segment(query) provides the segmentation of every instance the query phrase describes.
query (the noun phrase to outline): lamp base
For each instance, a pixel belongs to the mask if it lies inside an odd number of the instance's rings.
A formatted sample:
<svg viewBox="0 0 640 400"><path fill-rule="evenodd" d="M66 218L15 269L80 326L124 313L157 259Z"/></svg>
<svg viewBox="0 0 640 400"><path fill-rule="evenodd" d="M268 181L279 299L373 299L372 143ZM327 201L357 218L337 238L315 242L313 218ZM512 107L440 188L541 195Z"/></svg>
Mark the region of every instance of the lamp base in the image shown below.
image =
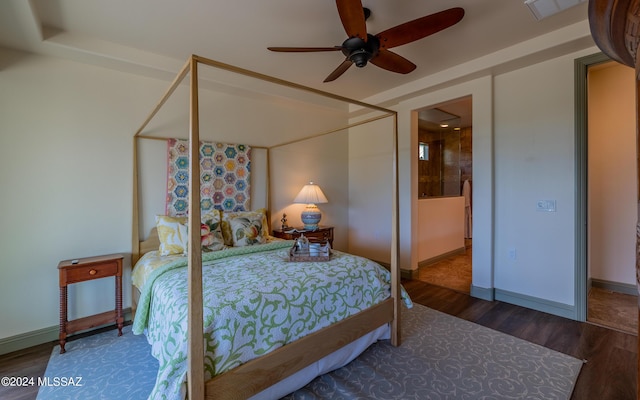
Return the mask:
<svg viewBox="0 0 640 400"><path fill-rule="evenodd" d="M321 219L322 214L317 207L313 204L309 204L301 214L301 220L304 225L305 230L311 230L313 231L318 229L318 225Z"/></svg>

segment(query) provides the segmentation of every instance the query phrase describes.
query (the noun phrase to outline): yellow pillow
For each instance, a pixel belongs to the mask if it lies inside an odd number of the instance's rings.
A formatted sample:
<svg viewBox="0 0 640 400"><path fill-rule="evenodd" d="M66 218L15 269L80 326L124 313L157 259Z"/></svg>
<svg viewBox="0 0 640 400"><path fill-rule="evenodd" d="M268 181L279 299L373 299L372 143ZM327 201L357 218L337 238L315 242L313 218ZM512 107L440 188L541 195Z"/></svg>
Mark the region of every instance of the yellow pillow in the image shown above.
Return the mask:
<svg viewBox="0 0 640 400"><path fill-rule="evenodd" d="M156 218L156 226L160 242L159 251L161 256L180 254L185 254L187 251L188 236L187 229L187 217L178 217L162 216L158 215Z"/></svg>
<svg viewBox="0 0 640 400"><path fill-rule="evenodd" d="M188 217L182 217L160 216L156 216L156 225L160 242L159 252L161 256L172 255L182 255L187 253L188 239ZM201 236L202 250L206 252L215 251L224 248L224 240L222 234L220 220L220 212L216 209L201 216L201 221L200 232Z"/></svg>
<svg viewBox="0 0 640 400"><path fill-rule="evenodd" d="M231 212L223 211L222 216L221 227L225 245L230 246L234 246L234 240L230 221L235 218L242 217L251 219L255 219L257 217L262 217L260 237L267 238L270 236L268 220L267 219L267 211L265 207L254 211Z"/></svg>

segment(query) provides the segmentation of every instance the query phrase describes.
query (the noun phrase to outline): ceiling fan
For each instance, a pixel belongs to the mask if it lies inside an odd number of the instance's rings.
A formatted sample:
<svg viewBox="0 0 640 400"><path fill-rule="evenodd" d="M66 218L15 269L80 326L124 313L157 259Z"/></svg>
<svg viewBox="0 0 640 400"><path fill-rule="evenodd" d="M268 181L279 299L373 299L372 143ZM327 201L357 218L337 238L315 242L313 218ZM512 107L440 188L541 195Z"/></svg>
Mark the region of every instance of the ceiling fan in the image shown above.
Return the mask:
<svg viewBox="0 0 640 400"><path fill-rule="evenodd" d="M343 26L349 37L340 46L326 47L268 47L269 50L277 52L303 52L342 51L346 58L323 82L329 82L338 78L353 64L361 68L369 62L379 67L396 73L407 74L416 68L415 64L388 49L399 46L418 40L447 28L459 22L464 17L464 9L458 7L449 9L404 23L374 35L367 33L366 28L366 21L370 15L370 10L362 6L361 0L336 0L337 9Z"/></svg>

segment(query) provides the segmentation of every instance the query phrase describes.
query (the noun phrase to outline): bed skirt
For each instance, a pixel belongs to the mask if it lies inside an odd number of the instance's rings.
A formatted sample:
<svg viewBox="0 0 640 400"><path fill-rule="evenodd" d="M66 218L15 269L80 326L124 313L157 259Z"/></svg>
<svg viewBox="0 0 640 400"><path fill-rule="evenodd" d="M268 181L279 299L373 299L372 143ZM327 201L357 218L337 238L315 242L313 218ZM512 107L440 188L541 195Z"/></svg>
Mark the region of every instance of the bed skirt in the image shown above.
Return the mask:
<svg viewBox="0 0 640 400"><path fill-rule="evenodd" d="M266 400L279 399L305 386L317 377L347 365L361 354L371 345L379 340L390 339L390 328L389 324L385 324L343 347L308 366L250 398L252 400Z"/></svg>

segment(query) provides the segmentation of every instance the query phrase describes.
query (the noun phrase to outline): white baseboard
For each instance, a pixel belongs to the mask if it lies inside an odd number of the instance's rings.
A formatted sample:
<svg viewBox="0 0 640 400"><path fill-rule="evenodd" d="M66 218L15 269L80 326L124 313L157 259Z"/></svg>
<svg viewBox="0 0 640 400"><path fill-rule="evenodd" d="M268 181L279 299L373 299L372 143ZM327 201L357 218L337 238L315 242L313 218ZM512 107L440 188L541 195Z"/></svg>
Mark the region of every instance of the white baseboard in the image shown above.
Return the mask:
<svg viewBox="0 0 640 400"><path fill-rule="evenodd" d="M569 305L540 298L534 297L499 289L495 289L495 300L501 301L512 304L535 310L575 320L576 318L576 307Z"/></svg>
<svg viewBox="0 0 640 400"><path fill-rule="evenodd" d="M470 289L470 295L473 297L489 301L493 301L495 296L494 289L492 288L484 288L472 285Z"/></svg>

